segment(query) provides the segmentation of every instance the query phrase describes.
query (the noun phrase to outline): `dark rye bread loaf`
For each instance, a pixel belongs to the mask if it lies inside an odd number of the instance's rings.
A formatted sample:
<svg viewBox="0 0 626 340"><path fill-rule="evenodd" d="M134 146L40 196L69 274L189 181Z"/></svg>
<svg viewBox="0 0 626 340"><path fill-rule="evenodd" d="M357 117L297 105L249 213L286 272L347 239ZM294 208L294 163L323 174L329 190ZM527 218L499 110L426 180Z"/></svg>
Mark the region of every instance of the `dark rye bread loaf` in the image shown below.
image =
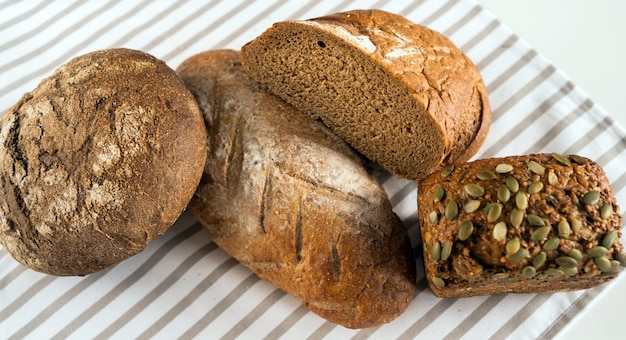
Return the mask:
<svg viewBox="0 0 626 340"><path fill-rule="evenodd" d="M0 120L0 243L18 261L34 270L56 275L86 275L117 263L143 250L150 241L164 233L184 210L200 180L205 159L206 130L198 105L175 72L160 60L141 52L125 49L114 49L92 52L75 58L59 68L32 91L24 95Z"/></svg>
<svg viewBox="0 0 626 340"><path fill-rule="evenodd" d="M398 176L418 181L444 164L465 161L475 154L484 141L490 124L491 112L486 89L476 66L446 37L426 27L415 24L400 16L378 10L356 10L308 20L279 22L241 49L244 67L255 79L266 84L271 91L312 117L319 118L337 134L363 154Z"/></svg>
<svg viewBox="0 0 626 340"><path fill-rule="evenodd" d="M440 173L433 174L418 185L418 210L424 249L424 260L428 284L437 297L459 297L503 293L531 293L565 291L589 288L615 278L626 259L621 242L621 216L610 186L601 167L587 158L554 154L537 154L533 155L478 160L474 162L447 167Z"/></svg>
<svg viewBox="0 0 626 340"><path fill-rule="evenodd" d="M415 289L415 266L407 234L381 186L365 169L361 159L351 148L319 122L309 119L294 108L268 92L265 87L252 79L242 69L239 52L230 50L203 52L184 61L177 70L200 104L208 129L208 156L203 178L197 191L189 206L193 214L205 227L213 241L260 277L301 300L307 308L332 322L351 328L371 327L391 321L404 311L413 297Z"/></svg>

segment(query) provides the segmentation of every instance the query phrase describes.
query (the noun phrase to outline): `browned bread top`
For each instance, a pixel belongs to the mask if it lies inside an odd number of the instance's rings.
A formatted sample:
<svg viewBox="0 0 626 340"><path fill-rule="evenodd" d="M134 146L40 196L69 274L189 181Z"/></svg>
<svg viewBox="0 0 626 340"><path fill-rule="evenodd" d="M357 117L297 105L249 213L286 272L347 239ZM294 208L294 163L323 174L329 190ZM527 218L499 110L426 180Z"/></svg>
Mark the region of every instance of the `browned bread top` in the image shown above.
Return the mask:
<svg viewBox="0 0 626 340"><path fill-rule="evenodd" d="M94 52L77 57L59 68L11 108L0 121L0 242L13 257L30 268L55 275L85 275L117 263L143 250L147 243L163 233L184 210L200 179L205 158L206 130L197 104L176 73L161 61L142 52L125 49L113 49Z"/></svg>
<svg viewBox="0 0 626 340"><path fill-rule="evenodd" d="M587 158L554 154L531 155L477 160L471 163L459 164L432 175L419 184L418 209L424 249L424 260L428 282L435 295L442 297L455 297L513 292L522 293L552 292L588 288L602 283L615 277L626 260L621 241L621 215L608 180L600 166Z"/></svg>
<svg viewBox="0 0 626 340"><path fill-rule="evenodd" d="M262 278L301 300L306 307L330 321L352 328L370 327L391 321L406 309L415 292L415 267L408 238L399 218L393 213L385 192L365 168L360 158L351 148L319 122L310 119L268 91L242 70L239 52L230 50L203 52L184 61L177 70L200 104L208 127L208 155L203 180L189 206L194 215L206 228L213 241Z"/></svg>
<svg viewBox="0 0 626 340"><path fill-rule="evenodd" d="M254 78L268 85L270 90L305 113L320 119L335 132L363 154L399 176L417 180L436 170L443 164L468 160L484 142L490 123L491 112L485 87L477 68L451 41L439 33L394 14L378 10L357 10L308 20L279 22L242 48L244 67Z"/></svg>

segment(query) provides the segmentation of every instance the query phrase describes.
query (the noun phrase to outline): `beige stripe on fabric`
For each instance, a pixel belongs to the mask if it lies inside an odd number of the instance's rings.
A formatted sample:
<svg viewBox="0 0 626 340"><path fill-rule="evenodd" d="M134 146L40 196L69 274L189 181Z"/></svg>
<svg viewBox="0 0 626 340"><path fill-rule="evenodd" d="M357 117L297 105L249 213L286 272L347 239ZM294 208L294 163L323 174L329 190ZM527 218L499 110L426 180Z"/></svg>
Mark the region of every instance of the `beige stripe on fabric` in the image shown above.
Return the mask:
<svg viewBox="0 0 626 340"><path fill-rule="evenodd" d="M162 316L151 325L147 325L146 329L143 333L139 335L138 339L150 339L154 337L174 319L181 314L203 294L209 287L213 285L227 272L234 267L238 265L238 263L233 257L229 258L212 271L183 298L173 306Z"/></svg>
<svg viewBox="0 0 626 340"><path fill-rule="evenodd" d="M442 32L443 35L450 37L469 22L475 18L478 14L482 12L480 5L476 5L459 20Z"/></svg>
<svg viewBox="0 0 626 340"><path fill-rule="evenodd" d="M238 264L231 258L213 271L189 293L158 320L150 324L142 325L146 329L140 338L147 338L159 335L161 330L170 330L167 326L179 315L190 312L186 309L205 293L206 289L219 282L227 271ZM145 293L136 305L114 320L100 333L101 338L115 335L118 328L136 320L137 315L151 307L151 301L167 292L176 280L172 273L162 279L155 288ZM181 19L180 23L154 38L146 45L152 48L156 47L169 35L178 30L188 30L190 38L180 45L187 46L217 28L232 23L235 11L231 10L229 15L194 29L185 24L201 16L202 11L186 12L189 16ZM100 276L95 274L81 281L41 311L26 325L13 334L17 339L32 333L29 329L44 324L46 320L69 301L75 298ZM495 119L507 117L512 107L524 100L535 87L553 79L555 69L548 66L525 86L519 85L520 89L494 109ZM280 302L282 292L275 290L268 295L253 302L257 305L249 312L240 316L242 321L224 334L227 339L241 335L263 315L268 307ZM494 78L489 85L490 92L502 87L512 87L507 82L513 79L530 65L544 65L535 59L536 52L529 50L510 68ZM530 113L534 118L527 118L518 126L522 130L570 95L573 87L570 82L554 93L543 96L543 102ZM220 306L210 310L182 337L203 335L203 331L213 327L212 322L226 311L230 303L238 300L241 294L234 296L234 288ZM489 298L475 308L471 314L462 320L448 336L454 338L470 329L501 301ZM591 107L584 109L579 106L551 126L548 134L527 149L532 151L557 138L560 131L570 125L570 119L590 114ZM275 3L247 21L241 23L230 34L218 36L221 40L206 48L220 48L247 32L256 21L284 6ZM69 324L57 335L66 336L85 325L99 313L105 297L115 299L114 295L130 286L133 282L128 281L124 287L115 287L98 302L89 307L86 316L79 316L80 321ZM414 323L405 326L404 335L410 337L417 335L441 314L446 311L455 300L446 299L448 305L439 303ZM495 333L494 337L515 331L518 325L534 314L534 309L546 302L537 295L516 313L514 319L504 325ZM178 1L140 25L134 26L112 45L122 45L144 30L154 28L171 11L183 5ZM274 338L285 333L310 313L303 306L299 306L269 332L267 338ZM563 320L569 320L591 301L595 295L586 293L565 312L564 316L546 330L544 335L555 335L564 325ZM476 20L481 12L480 7L467 6L468 10L445 29L446 34L454 34ZM466 51L473 48L486 37L499 33L500 23L495 19L460 46ZM444 3L423 21L429 25L455 9L456 4L469 4L463 0ZM211 243L204 245L187 258L176 270L181 276L194 263L203 258L200 253L216 246ZM624 141L618 141L601 156L599 162L605 165L624 149ZM312 339L334 334L338 326L326 322L312 332ZM495 48L477 64L482 69L500 57L507 48ZM408 185L400 188L391 197L394 206L402 201L416 189ZM18 265L0 280L0 287L9 283L24 272L24 268ZM309 1L293 7L293 17L297 18L314 7L314 1ZM576 151L595 138L581 136L567 150ZM27 291L35 294L52 285L42 279L31 286ZM598 135L611 126L612 121L606 118L590 130ZM176 48L166 53L167 60L188 53L186 49ZM18 310L22 307L15 302L0 312L0 322L10 314L7 309ZM409 229L418 223L416 213L402 219ZM377 328L358 331L354 338L365 338L376 333ZM401 13L417 11L424 1L410 3ZM620 191L626 183L626 174L623 174L614 181ZM519 41L518 36L510 35L503 45L513 45ZM253 274L243 280L251 285L258 281ZM243 2L234 7L240 9L248 8L253 3ZM167 244L169 248L162 255L173 248L172 244L166 242L155 253L161 252ZM495 143L499 149L512 142L503 138L501 144ZM496 154L499 150L493 147L481 155ZM216 1L203 6L205 11L214 8ZM15 66L22 65L29 58L20 58ZM0 6L5 8L18 2L4 2ZM384 180L391 180L392 176L386 173L380 177ZM339 6L350 6L353 2L344 0ZM391 2L382 1L375 6L385 6ZM15 301L27 301L24 294ZM131 276L140 275L141 266ZM421 244L414 250L421 255ZM427 289L423 278L420 289ZM86 42L76 42L77 46L86 46ZM7 253L2 249L0 256L4 257ZM102 33L110 24L97 31ZM43 8L42 2L33 8ZM26 82L17 81L17 86ZM184 239L179 245L188 243ZM43 77L36 74L32 77Z"/></svg>
<svg viewBox="0 0 626 340"><path fill-rule="evenodd" d="M5 22L0 22L0 32L22 21L27 20L31 17L35 15L53 3L52 1L41 1L38 5L26 11L20 15L16 16ZM22 32L22 34L5 43L0 46L0 50L4 50L4 49L9 47L16 43L29 39L34 34L35 34L54 22L55 18L50 19L27 32ZM61 12L67 11L66 7ZM70 5L74 5L71 2Z"/></svg>
<svg viewBox="0 0 626 340"><path fill-rule="evenodd" d="M431 24L445 14L452 8L458 4L460 2L457 0L452 0L445 2L444 5L428 17L420 21L419 24L426 26L431 26Z"/></svg>
<svg viewBox="0 0 626 340"><path fill-rule="evenodd" d="M157 266L159 262L165 255L171 251L178 245L184 243L185 240L200 232L204 232L199 223L195 223L181 232L158 248L156 252L152 255L133 272L122 281L105 294L102 297L74 319L52 337L54 339L65 339L100 311L128 288L140 279L148 272Z"/></svg>
<svg viewBox="0 0 626 340"><path fill-rule="evenodd" d="M186 331L182 334L181 339L193 339L205 329L220 315L242 295L243 293L260 280L256 274L251 273L248 276L229 292L229 294L225 297L205 314Z"/></svg>
<svg viewBox="0 0 626 340"><path fill-rule="evenodd" d="M148 306L169 289L177 281L184 277L190 269L203 258L210 255L212 251L218 248L213 241L199 248L189 256L155 287L136 303L130 309L126 311L115 320L105 329L95 337L102 339L107 339L114 335L118 330L131 321Z"/></svg>
<svg viewBox="0 0 626 340"><path fill-rule="evenodd" d="M111 7L121 0L114 0L107 2L100 2L101 6L97 7L79 21L64 30L55 36L50 38L45 44L41 45L15 60L0 66L0 73L19 66L23 60L27 60L44 53L58 44L69 35L73 32L79 30L90 22L96 20L101 16L106 13L105 9ZM28 81L35 79L42 78L46 72L57 67L71 58L75 56L75 51L79 49L74 47L61 57L54 60L42 67L23 76L19 79L10 83L4 87L0 88L0 93L4 93L13 88L22 86ZM81 44L88 44L92 39L84 39ZM99 31L100 35L107 30Z"/></svg>
<svg viewBox="0 0 626 340"><path fill-rule="evenodd" d="M449 333L446 335L445 340L459 339L481 319L491 310L496 307L498 303L502 301L504 297L503 295L493 295L488 297L485 301L481 303L479 307L477 308Z"/></svg>

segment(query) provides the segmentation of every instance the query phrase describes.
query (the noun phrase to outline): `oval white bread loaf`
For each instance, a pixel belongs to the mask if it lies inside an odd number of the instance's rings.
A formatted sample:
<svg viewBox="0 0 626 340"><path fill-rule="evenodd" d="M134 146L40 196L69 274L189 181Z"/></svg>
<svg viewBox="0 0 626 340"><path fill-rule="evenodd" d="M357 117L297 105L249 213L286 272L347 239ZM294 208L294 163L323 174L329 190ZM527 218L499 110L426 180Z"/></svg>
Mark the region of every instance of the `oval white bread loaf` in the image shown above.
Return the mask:
<svg viewBox="0 0 626 340"><path fill-rule="evenodd" d="M478 69L452 42L442 35L426 27L415 24L398 15L378 10L357 10L308 20L279 22L242 48L242 56L245 69L257 80L266 84L270 90L303 112L320 119L336 133L360 152L398 176L418 181L440 168L442 164L465 161L475 154L484 141L490 124L491 112L485 87Z"/></svg>
<svg viewBox="0 0 626 340"><path fill-rule="evenodd" d="M206 52L185 60L177 70L199 103L208 129L208 156L203 178L190 206L192 212L208 231L213 241L262 278L300 299L310 310L331 321L352 328L370 327L391 321L404 311L413 297L415 288L415 266L408 237L399 219L393 212L386 194L376 180L366 171L360 158L351 148L319 122L310 119L272 94L242 71L239 51L223 50Z"/></svg>

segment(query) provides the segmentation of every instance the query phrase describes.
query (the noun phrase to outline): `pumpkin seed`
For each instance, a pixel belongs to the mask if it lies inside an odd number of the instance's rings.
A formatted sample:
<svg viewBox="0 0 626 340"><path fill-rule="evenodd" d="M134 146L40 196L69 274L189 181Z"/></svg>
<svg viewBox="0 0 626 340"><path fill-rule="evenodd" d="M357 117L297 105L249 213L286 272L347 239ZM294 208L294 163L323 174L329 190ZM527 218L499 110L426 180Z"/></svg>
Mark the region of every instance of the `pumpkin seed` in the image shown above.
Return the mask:
<svg viewBox="0 0 626 340"><path fill-rule="evenodd" d="M478 171L476 175L478 176L476 177L482 180L492 180L497 178L497 175L496 175L492 172L488 170L481 170L483 171Z"/></svg>
<svg viewBox="0 0 626 340"><path fill-rule="evenodd" d="M541 176L545 174L545 169L543 166L536 162L531 160L531 161L528 162L528 167L532 172Z"/></svg>
<svg viewBox="0 0 626 340"><path fill-rule="evenodd" d="M464 188L467 194L475 198L476 198L480 197L484 195L484 190L480 185L473 183L469 183L464 186Z"/></svg>
<svg viewBox="0 0 626 340"><path fill-rule="evenodd" d="M575 259L571 257L567 256L556 257L555 261L559 266L565 269L575 267L579 266L578 265L578 261Z"/></svg>
<svg viewBox="0 0 626 340"><path fill-rule="evenodd" d="M441 259L443 260L447 260L451 254L452 248L452 243L450 240L446 240L443 244L443 246L441 250Z"/></svg>
<svg viewBox="0 0 626 340"><path fill-rule="evenodd" d="M522 269L521 275L525 277L531 277L535 276L536 272L536 270L534 267L530 266L527 266Z"/></svg>
<svg viewBox="0 0 626 340"><path fill-rule="evenodd" d="M508 278L510 274L508 273L496 273L492 275L491 279L494 280L499 280L503 279Z"/></svg>
<svg viewBox="0 0 626 340"><path fill-rule="evenodd" d="M483 209L484 212L487 213L491 210L491 209L496 203L497 202L493 202L486 204L484 208Z"/></svg>
<svg viewBox="0 0 626 340"><path fill-rule="evenodd" d="M596 191L588 191L583 197L583 201L588 205L596 205L599 201L599 197L600 199L599 193Z"/></svg>
<svg viewBox="0 0 626 340"><path fill-rule="evenodd" d="M512 171L513 170L513 166L511 164L505 163L501 163L496 166L495 171L498 173L507 173Z"/></svg>
<svg viewBox="0 0 626 340"><path fill-rule="evenodd" d="M453 171L454 169L454 165L452 164L448 164L442 168L441 175L442 177L446 177L450 175Z"/></svg>
<svg viewBox="0 0 626 340"><path fill-rule="evenodd" d="M458 216L458 205L456 201L454 200L450 200L447 204L444 211L444 214L447 220L453 220L457 218Z"/></svg>
<svg viewBox="0 0 626 340"><path fill-rule="evenodd" d="M563 165L567 166L571 165L571 162L565 157L564 156L557 153L552 153L551 155L555 160Z"/></svg>
<svg viewBox="0 0 626 340"><path fill-rule="evenodd" d="M560 239L558 238L552 238L545 242L543 249L546 251L550 251L555 250L559 247L560 243Z"/></svg>
<svg viewBox="0 0 626 340"><path fill-rule="evenodd" d="M581 251L575 248L573 248L568 252L568 256L573 258L577 260L581 260L583 257L583 255Z"/></svg>
<svg viewBox="0 0 626 340"><path fill-rule="evenodd" d="M439 218L437 213L436 211L432 211L429 215L429 221L431 224L435 224L438 223Z"/></svg>
<svg viewBox="0 0 626 340"><path fill-rule="evenodd" d="M446 285L444 280L436 276L432 278L431 281L434 286L438 288L442 288Z"/></svg>
<svg viewBox="0 0 626 340"><path fill-rule="evenodd" d="M601 246L594 246L586 251L586 254L589 256L596 258L604 256L608 251L609 250L605 247Z"/></svg>
<svg viewBox="0 0 626 340"><path fill-rule="evenodd" d="M611 272L617 271L621 265L619 261L615 260L611 260Z"/></svg>
<svg viewBox="0 0 626 340"><path fill-rule="evenodd" d="M441 244L437 241L435 241L431 247L430 256L432 261L438 261L441 257Z"/></svg>
<svg viewBox="0 0 626 340"><path fill-rule="evenodd" d="M574 217L573 216L570 220L571 229L575 232L579 232L582 226L582 222L578 219Z"/></svg>
<svg viewBox="0 0 626 340"><path fill-rule="evenodd" d="M528 193L531 194L536 194L540 192L543 188L544 186L543 182L539 181L532 183L528 188Z"/></svg>
<svg viewBox="0 0 626 340"><path fill-rule="evenodd" d="M582 165L588 162L587 161L584 157L583 157L576 155L570 155L569 158L574 162L578 164Z"/></svg>
<svg viewBox="0 0 626 340"><path fill-rule="evenodd" d="M501 221L496 224L493 229L492 234L495 240L500 241L500 242L505 240L506 239L507 229L506 223Z"/></svg>
<svg viewBox="0 0 626 340"><path fill-rule="evenodd" d="M502 210L502 204L496 203L489 211L487 215L487 219L489 223L495 222L500 218Z"/></svg>
<svg viewBox="0 0 626 340"><path fill-rule="evenodd" d="M528 254L528 253L527 249L523 248L520 248L516 253L512 254L508 254L505 256L508 260L515 261L520 261L526 258Z"/></svg>
<svg viewBox="0 0 626 340"><path fill-rule="evenodd" d="M624 267L626 267L626 253L622 252L621 252L614 254L615 259L619 261L621 266Z"/></svg>
<svg viewBox="0 0 626 340"><path fill-rule="evenodd" d="M616 231L618 230L614 230L612 231L611 231L605 235L602 242L602 246L608 249L612 247L617 237L618 232Z"/></svg>
<svg viewBox="0 0 626 340"><path fill-rule="evenodd" d="M523 220L524 216L523 212L520 211L520 210L513 208L510 214L510 221L513 226L517 228L518 227L520 226Z"/></svg>
<svg viewBox="0 0 626 340"><path fill-rule="evenodd" d="M433 193L432 198L435 203L441 201L443 198L445 193L444 189L442 185L438 185L434 190Z"/></svg>
<svg viewBox="0 0 626 340"><path fill-rule="evenodd" d="M531 235L531 239L534 241L538 241L542 240L546 238L550 232L551 228L548 226L542 226L544 227L537 228ZM529 217L532 216L537 216L535 215L529 215Z"/></svg>
<svg viewBox="0 0 626 340"><path fill-rule="evenodd" d="M568 238L571 234L571 229L569 224L565 218L561 219L557 226L559 237L564 238Z"/></svg>
<svg viewBox="0 0 626 340"><path fill-rule="evenodd" d="M611 270L611 261L604 257L598 257L594 259L594 262L599 270L602 272L607 272Z"/></svg>
<svg viewBox="0 0 626 340"><path fill-rule="evenodd" d="M508 177L507 177L505 181L506 185L508 188L512 193L516 193L519 189L519 183L514 177L510 176Z"/></svg>
<svg viewBox="0 0 626 340"><path fill-rule="evenodd" d="M507 186L503 185L501 185L497 190L497 196L500 201L504 203L508 201L510 198L511 192Z"/></svg>
<svg viewBox="0 0 626 340"><path fill-rule="evenodd" d="M610 204L604 203L606 204L603 204L600 210L600 215L603 220L605 220L609 218L612 215L613 211L613 206Z"/></svg>
<svg viewBox="0 0 626 340"><path fill-rule="evenodd" d="M545 270L544 273L549 276L557 276L566 274L563 272L565 271L556 268L549 268Z"/></svg>
<svg viewBox="0 0 626 340"><path fill-rule="evenodd" d="M480 206L481 202L478 200L470 200L465 204L463 208L466 213L471 213L477 210Z"/></svg>
<svg viewBox="0 0 626 340"><path fill-rule="evenodd" d="M545 252L541 252L535 256L532 261L532 263L533 267L538 268L542 266L545 263L547 256Z"/></svg>
<svg viewBox="0 0 626 340"><path fill-rule="evenodd" d="M557 185L559 180L557 175L553 172L552 171L548 173L548 182L549 184L554 186Z"/></svg>
<svg viewBox="0 0 626 340"><path fill-rule="evenodd" d="M525 193L524 193L520 191L518 192L517 192L515 197L516 205L517 206L519 210L526 210L526 209L528 205L528 201Z"/></svg>
<svg viewBox="0 0 626 340"><path fill-rule="evenodd" d="M533 214L528 214L527 216L527 220L531 226L545 226L545 222L542 218L537 215Z"/></svg>
<svg viewBox="0 0 626 340"><path fill-rule="evenodd" d="M569 268L563 268L564 274L569 276L578 274L579 269L577 268L579 267L573 267Z"/></svg>
<svg viewBox="0 0 626 340"><path fill-rule="evenodd" d="M468 221L466 221L461 225L459 229L458 236L459 240L464 241L468 239L471 235L474 229L472 222Z"/></svg>
<svg viewBox="0 0 626 340"><path fill-rule="evenodd" d="M507 242L505 246L507 254L515 254L520 248L520 242L518 238L513 238Z"/></svg>

